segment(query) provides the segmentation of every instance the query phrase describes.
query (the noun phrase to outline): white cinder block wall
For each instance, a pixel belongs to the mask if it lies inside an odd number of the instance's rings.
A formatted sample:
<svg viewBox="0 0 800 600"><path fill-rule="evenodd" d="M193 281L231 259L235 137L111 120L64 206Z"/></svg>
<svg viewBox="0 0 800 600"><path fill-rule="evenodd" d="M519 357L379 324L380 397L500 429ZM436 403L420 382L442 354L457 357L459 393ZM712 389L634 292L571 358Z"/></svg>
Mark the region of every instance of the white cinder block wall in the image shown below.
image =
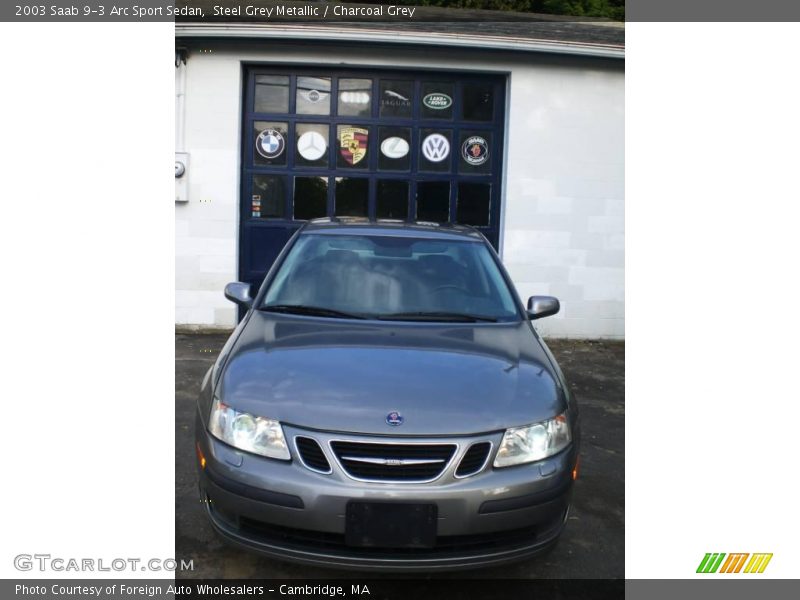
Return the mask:
<svg viewBox="0 0 800 600"><path fill-rule="evenodd" d="M509 73L503 221L501 233L501 255L523 299L535 294L557 295L562 302L562 313L536 323L545 336L581 338L624 338L624 71L622 61L608 62L534 55L420 51L415 49L382 51L342 46L335 51L304 46L272 47L231 50L206 46L203 53L193 48L186 66L184 150L190 154L188 203L176 203L176 325L227 328L235 325L235 309L222 295L224 284L237 278L237 255L242 75L242 62L383 66L408 68L469 69Z"/></svg>
<svg viewBox="0 0 800 600"><path fill-rule="evenodd" d="M533 294L555 295L563 302L560 314L537 322L536 327L542 334L557 337L599 338L624 338L624 76L622 71L597 70L589 68L548 68L532 66L524 69L515 69L511 74L506 167L502 257L524 301Z"/></svg>

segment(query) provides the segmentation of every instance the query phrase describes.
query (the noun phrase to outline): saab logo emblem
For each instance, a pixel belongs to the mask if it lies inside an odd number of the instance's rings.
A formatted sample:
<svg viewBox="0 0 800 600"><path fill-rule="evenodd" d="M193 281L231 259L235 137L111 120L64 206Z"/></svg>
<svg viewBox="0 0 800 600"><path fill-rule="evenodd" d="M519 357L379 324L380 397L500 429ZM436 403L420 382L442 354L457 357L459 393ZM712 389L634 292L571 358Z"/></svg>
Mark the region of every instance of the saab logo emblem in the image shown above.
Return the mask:
<svg viewBox="0 0 800 600"><path fill-rule="evenodd" d="M450 150L450 145L448 139L444 136L435 132L434 134L429 135L423 140L422 147L422 152L425 158L431 162L440 162L448 157Z"/></svg>
<svg viewBox="0 0 800 600"><path fill-rule="evenodd" d="M452 99L449 95L442 93L432 93L425 95L422 101L427 108L437 110L443 110L449 108L452 104Z"/></svg>
<svg viewBox="0 0 800 600"><path fill-rule="evenodd" d="M388 425L394 426L398 426L402 425L404 421L404 417L400 413L396 411L391 411L386 417L386 421Z"/></svg>
<svg viewBox="0 0 800 600"><path fill-rule="evenodd" d="M757 553L753 554L745 553L734 553L730 554L720 553L706 553L696 570L697 573L746 573L759 574L764 572L773 555L772 553Z"/></svg>
<svg viewBox="0 0 800 600"><path fill-rule="evenodd" d="M367 152L368 130L363 128L345 127L339 131L340 152L345 161L351 165L355 165L363 159Z"/></svg>
<svg viewBox="0 0 800 600"><path fill-rule="evenodd" d="M319 133L315 131L309 131L298 137L297 146L298 151L303 158L309 161L315 161L319 159L324 155L327 148L327 144L325 138Z"/></svg>
<svg viewBox="0 0 800 600"><path fill-rule="evenodd" d="M276 158L282 154L285 148L285 141L283 135L275 129L266 129L259 134L256 140L256 150L261 156L267 159L272 159Z"/></svg>
<svg viewBox="0 0 800 600"><path fill-rule="evenodd" d="M477 136L472 136L467 139L462 146L462 156L467 163L474 166L478 166L483 164L488 160L489 154L488 143L483 137Z"/></svg>
<svg viewBox="0 0 800 600"><path fill-rule="evenodd" d="M404 139L400 137L389 137L382 142L380 147L382 154L391 159L398 159L404 157L408 154L410 148L408 142Z"/></svg>

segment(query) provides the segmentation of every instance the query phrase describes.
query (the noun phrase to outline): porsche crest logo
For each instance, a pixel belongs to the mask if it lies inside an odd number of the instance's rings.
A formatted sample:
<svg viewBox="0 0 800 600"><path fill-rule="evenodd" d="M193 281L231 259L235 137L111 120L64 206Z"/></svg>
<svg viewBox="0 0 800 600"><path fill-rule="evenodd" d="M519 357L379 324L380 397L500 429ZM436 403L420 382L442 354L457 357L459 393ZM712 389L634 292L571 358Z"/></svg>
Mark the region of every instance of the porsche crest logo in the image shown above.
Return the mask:
<svg viewBox="0 0 800 600"><path fill-rule="evenodd" d="M339 131L340 152L345 161L350 165L354 165L360 162L365 156L367 152L368 133L367 129L351 127L346 127Z"/></svg>

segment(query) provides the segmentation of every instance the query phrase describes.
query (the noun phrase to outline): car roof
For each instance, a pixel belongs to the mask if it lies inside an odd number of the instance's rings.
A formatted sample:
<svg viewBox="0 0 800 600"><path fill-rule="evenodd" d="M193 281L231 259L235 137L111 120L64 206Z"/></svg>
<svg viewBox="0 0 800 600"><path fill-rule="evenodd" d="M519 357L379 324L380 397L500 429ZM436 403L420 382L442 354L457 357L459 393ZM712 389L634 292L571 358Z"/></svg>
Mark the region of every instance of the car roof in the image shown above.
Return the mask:
<svg viewBox="0 0 800 600"><path fill-rule="evenodd" d="M309 221L303 228L301 234L364 235L423 238L428 239L457 239L467 241L481 242L486 239L473 227L457 224L442 224L420 221L413 222L397 220L370 219L359 217L327 217Z"/></svg>

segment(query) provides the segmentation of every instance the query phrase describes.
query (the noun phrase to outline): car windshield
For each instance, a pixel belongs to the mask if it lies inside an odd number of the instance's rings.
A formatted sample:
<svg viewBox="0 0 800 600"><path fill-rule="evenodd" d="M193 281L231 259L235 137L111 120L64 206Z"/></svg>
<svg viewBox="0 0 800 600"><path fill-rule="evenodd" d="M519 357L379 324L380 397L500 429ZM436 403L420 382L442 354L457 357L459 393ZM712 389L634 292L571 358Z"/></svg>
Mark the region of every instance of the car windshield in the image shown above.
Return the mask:
<svg viewBox="0 0 800 600"><path fill-rule="evenodd" d="M315 234L309 233L299 237L281 266L260 306L259 310L340 318L361 318L412 321L492 322L518 320L519 315L509 288L487 246L481 242L372 235Z"/></svg>

